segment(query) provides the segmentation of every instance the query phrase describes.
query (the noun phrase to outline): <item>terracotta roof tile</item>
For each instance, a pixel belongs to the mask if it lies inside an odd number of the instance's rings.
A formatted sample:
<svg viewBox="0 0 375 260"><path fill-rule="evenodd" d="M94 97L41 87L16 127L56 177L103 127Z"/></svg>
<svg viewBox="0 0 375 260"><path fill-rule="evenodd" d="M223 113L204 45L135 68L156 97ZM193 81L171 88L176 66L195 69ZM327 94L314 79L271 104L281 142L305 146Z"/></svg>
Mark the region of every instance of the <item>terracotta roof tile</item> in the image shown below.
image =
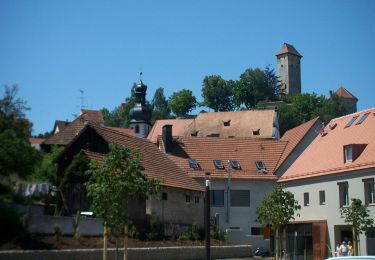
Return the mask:
<svg viewBox="0 0 375 260"><path fill-rule="evenodd" d="M324 128L324 134L318 135L302 154L285 173L280 180L281 182L285 181L296 180L324 175L337 174L355 170L375 167L375 108L366 110L334 119ZM352 162L344 162L344 145L367 145L359 156ZM367 118L360 124L356 124L365 113L369 113ZM357 115L358 117L350 127L345 127L350 120Z"/></svg>
<svg viewBox="0 0 375 260"><path fill-rule="evenodd" d="M203 191L203 189L195 180L190 177L178 167L162 152L152 143L146 139L126 135L121 132L105 127L90 124L87 126L93 129L109 143L115 142L119 144L126 145L142 153L143 157L142 164L148 177L160 180L162 186L166 186L191 190ZM97 154L86 152L89 157L99 159L100 156Z"/></svg>
<svg viewBox="0 0 375 260"><path fill-rule="evenodd" d="M343 98L347 99L351 99L359 101L358 100L358 99L346 89L342 86L341 86L336 90L335 94Z"/></svg>
<svg viewBox="0 0 375 260"><path fill-rule="evenodd" d="M278 167L284 162L306 135L309 131L313 129L316 124L320 124L322 123L320 119L320 117L316 117L316 118L309 121L294 128L289 130L282 136L281 140L285 141L289 142L288 143L284 152L281 158L277 167Z"/></svg>
<svg viewBox="0 0 375 260"><path fill-rule="evenodd" d="M188 127L183 136L188 137L194 133L200 137L205 137L217 133L221 137L242 137L265 138L274 138L274 119L276 116L276 112L272 109L265 109L263 110L248 110L232 112L220 112L200 113ZM254 135L253 131L259 131L259 135ZM226 127L224 123L228 124Z"/></svg>
<svg viewBox="0 0 375 260"><path fill-rule="evenodd" d="M302 55L294 48L295 47L287 43L284 43L282 47L276 55L277 56L284 54L290 53L291 54L298 55L296 56L302 57Z"/></svg>
<svg viewBox="0 0 375 260"><path fill-rule="evenodd" d="M192 177L197 178L204 178L206 172L210 172L212 178L227 178L227 165L228 160L237 160L242 167L239 169L230 169L232 178L237 179L276 179L274 172L287 142L283 141L266 139L242 138L228 138L206 137L187 137L175 140L172 153L168 155L177 165ZM267 169L267 173L258 170L255 163L257 161L263 161ZM189 167L189 159L194 159L198 161L200 168L196 170ZM223 160L225 169L216 169L212 160ZM162 144L161 137L159 142Z"/></svg>
<svg viewBox="0 0 375 260"><path fill-rule="evenodd" d="M156 144L158 136L162 134L162 129L164 125L172 125L172 135L177 137L178 136L183 136L183 135L187 128L193 121L193 119L165 119L161 120L157 120L154 124L149 134L148 135L147 139Z"/></svg>
<svg viewBox="0 0 375 260"><path fill-rule="evenodd" d="M46 139L44 138L29 138L29 143L32 145L39 145Z"/></svg>
<svg viewBox="0 0 375 260"><path fill-rule="evenodd" d="M46 139L43 144L52 145L67 145L74 137L80 133L80 132L88 122L99 124L104 124L103 116L101 111L92 110L88 110L82 109L80 115L74 121L70 122L64 122L65 124L61 130L59 127L59 132ZM56 124L59 123L59 124L64 121L56 121Z"/></svg>

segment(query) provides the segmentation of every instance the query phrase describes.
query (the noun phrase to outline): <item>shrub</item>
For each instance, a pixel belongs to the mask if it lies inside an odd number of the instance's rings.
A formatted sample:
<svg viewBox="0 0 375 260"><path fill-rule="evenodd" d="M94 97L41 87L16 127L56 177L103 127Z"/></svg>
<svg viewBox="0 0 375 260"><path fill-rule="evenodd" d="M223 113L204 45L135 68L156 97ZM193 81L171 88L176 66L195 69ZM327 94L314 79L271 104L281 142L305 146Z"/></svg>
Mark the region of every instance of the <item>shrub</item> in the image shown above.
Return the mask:
<svg viewBox="0 0 375 260"><path fill-rule="evenodd" d="M56 241L59 241L62 235L62 231L59 225L58 224L54 224L53 226L54 232L54 237Z"/></svg>
<svg viewBox="0 0 375 260"><path fill-rule="evenodd" d="M22 216L19 212L14 209L8 207L4 207L0 206L0 241L8 241L12 239L22 235L25 233L25 229L22 223Z"/></svg>

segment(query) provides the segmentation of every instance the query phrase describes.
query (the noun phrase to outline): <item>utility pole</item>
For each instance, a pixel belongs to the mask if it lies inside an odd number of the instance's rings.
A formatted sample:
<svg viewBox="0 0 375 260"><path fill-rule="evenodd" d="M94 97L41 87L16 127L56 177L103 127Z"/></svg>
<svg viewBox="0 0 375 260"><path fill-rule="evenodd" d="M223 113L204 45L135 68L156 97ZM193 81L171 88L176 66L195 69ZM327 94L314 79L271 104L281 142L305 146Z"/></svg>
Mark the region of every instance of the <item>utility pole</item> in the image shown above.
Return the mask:
<svg viewBox="0 0 375 260"><path fill-rule="evenodd" d="M210 260L210 173L206 173L206 181L205 200L205 212L204 216L205 216L204 220L205 226L205 236L206 256L206 260Z"/></svg>

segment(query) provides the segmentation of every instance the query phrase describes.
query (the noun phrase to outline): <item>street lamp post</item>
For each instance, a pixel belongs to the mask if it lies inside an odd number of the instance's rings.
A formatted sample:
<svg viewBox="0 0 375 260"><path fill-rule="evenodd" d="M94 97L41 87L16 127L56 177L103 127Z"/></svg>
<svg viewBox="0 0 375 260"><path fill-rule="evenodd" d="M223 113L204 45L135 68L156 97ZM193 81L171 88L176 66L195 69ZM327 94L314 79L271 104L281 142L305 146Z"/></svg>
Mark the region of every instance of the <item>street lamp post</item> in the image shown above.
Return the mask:
<svg viewBox="0 0 375 260"><path fill-rule="evenodd" d="M204 216L205 230L205 237L206 255L206 260L210 260L210 177L210 173L206 173L206 180L205 199L205 212Z"/></svg>

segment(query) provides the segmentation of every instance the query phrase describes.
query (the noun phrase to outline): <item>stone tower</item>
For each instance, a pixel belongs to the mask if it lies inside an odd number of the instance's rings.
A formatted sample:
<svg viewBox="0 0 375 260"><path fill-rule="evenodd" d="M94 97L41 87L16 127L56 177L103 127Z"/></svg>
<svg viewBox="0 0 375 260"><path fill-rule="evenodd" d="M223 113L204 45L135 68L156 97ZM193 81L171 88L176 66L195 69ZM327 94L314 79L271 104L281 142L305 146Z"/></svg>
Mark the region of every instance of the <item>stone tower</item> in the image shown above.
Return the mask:
<svg viewBox="0 0 375 260"><path fill-rule="evenodd" d="M140 80L135 89L136 103L134 107L130 110L129 115L130 119L129 128L133 129L136 136L146 138L151 128L150 119L151 121L151 113L150 109L146 105L146 100L145 98L147 89L147 85L143 84L142 80Z"/></svg>
<svg viewBox="0 0 375 260"><path fill-rule="evenodd" d="M341 86L336 90L335 94L343 99L345 103L346 103L351 107L351 111L349 112L353 113L357 112L357 106L358 98L356 97L346 89L342 86Z"/></svg>
<svg viewBox="0 0 375 260"><path fill-rule="evenodd" d="M301 66L300 61L302 57L296 49L290 44L284 43L280 51L276 54L277 60L277 66L278 76L281 83L281 92L287 94L301 94Z"/></svg>

